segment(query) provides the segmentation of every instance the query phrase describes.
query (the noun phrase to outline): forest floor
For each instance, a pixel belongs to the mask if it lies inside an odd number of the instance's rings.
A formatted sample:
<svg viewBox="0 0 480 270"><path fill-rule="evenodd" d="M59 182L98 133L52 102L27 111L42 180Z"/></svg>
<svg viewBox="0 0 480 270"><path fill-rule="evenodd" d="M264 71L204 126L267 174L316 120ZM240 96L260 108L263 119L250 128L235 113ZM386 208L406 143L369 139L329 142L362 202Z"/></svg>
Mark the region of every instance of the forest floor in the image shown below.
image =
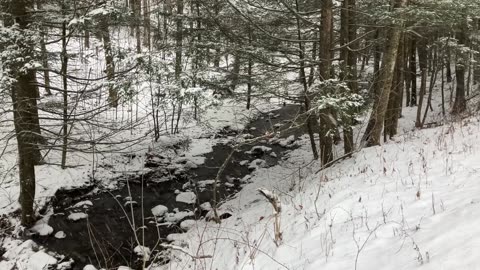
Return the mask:
<svg viewBox="0 0 480 270"><path fill-rule="evenodd" d="M222 198L229 198L220 205L221 224L211 221L209 190L213 177L231 149L232 142L241 143L274 130L275 122L285 119L276 113L261 115L253 125L247 125L258 113L246 112L238 106L224 106L221 111L211 111L206 114L209 124L184 130L191 140L188 147L182 147L183 137L162 137L156 145L148 141L129 149L129 153L105 154L101 160L82 153L73 153L80 164L64 170L48 164L37 167L37 209L43 217L34 227L23 231L18 224L18 187L15 170L4 170L1 186L0 211L3 215L1 244L3 248L0 269L41 269L54 264L58 270L82 266L91 263L98 267L125 265L140 267L141 258L160 262L152 264L149 269L420 269L480 269L477 256L480 251L479 229L480 167L479 151L480 117L476 114L452 122L441 115L438 100L434 100L427 122L436 127L417 130L413 129L417 107L405 108L400 123L400 134L381 146L362 149L324 170L312 158L308 137L304 135L292 140L286 134L278 141L259 141L260 148L252 149L252 145L244 146L234 159L231 167L227 167L220 190ZM274 241L274 217L271 204L257 192L257 188L266 188L279 197L282 205L280 216L281 242ZM131 230L143 230L143 215L147 216L148 225L160 229L154 234L135 238ZM1 161L4 166L15 164L13 145ZM263 104L260 111L267 112L279 105ZM355 129L357 141L364 127L364 122ZM340 157L342 149L341 143L335 150ZM124 244L114 243L113 238L119 238ZM72 238L71 244L61 246ZM210 132L206 132L203 126L208 126ZM83 269L95 269L90 265Z"/></svg>

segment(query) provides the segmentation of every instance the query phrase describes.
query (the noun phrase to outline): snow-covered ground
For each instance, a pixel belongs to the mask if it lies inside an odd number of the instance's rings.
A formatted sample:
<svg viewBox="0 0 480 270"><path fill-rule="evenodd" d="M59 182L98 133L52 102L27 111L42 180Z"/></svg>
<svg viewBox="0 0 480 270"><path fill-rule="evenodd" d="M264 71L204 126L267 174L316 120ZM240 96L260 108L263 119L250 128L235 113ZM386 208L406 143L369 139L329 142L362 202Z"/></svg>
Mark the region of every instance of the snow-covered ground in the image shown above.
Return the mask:
<svg viewBox="0 0 480 270"><path fill-rule="evenodd" d="M189 231L178 238L173 244L183 248L173 249L170 255L171 263L157 269L379 269L480 269L480 263L477 256L480 252L480 181L480 146L479 142L480 117L471 117L462 121L435 128L407 132L382 146L363 149L352 157L320 172L318 163L312 162L307 139L302 139L302 148L292 151L288 160L272 168L259 169L252 178L252 183L248 185L232 200L221 207L233 213L232 217L219 224L200 221ZM281 198L282 205L280 224L283 241L277 246L274 241L274 222L272 205L255 190L261 187L269 189ZM405 129L412 124L411 118L403 120ZM414 115L414 109L406 108L405 115Z"/></svg>
<svg viewBox="0 0 480 270"><path fill-rule="evenodd" d="M168 265L153 265L151 269L313 269L480 269L480 263L476 257L480 252L480 168L479 149L480 117L476 116L431 129L413 130L416 108L404 108L399 130L401 134L382 146L363 149L321 172L319 163L313 160L306 136L298 142L301 147L290 152L285 160L271 168L259 168L252 174L248 184L231 200L222 205L220 211L229 211L233 216L219 223L187 220L181 226L188 233L161 236L174 241L169 245L164 245L169 251L166 256L171 259ZM41 209L58 189L83 186L93 178L108 187L110 179L122 175L144 171L144 157L149 150L165 147L181 139L191 139L190 147L184 153L188 159L209 152L217 141L209 136L217 130L226 126L241 130L257 110L266 111L279 105L278 100L257 104L253 110L244 110L244 104L227 100L219 107L207 106L199 122L187 120L181 122L180 134L174 136L162 135L156 144L147 134L153 126L149 117L151 97L148 87L141 79L135 82L136 99L120 105L117 111L109 109L98 116L101 121L127 126L131 118L142 119L137 126L120 131L108 143L122 142L113 146L98 146L99 154L70 150L66 169L59 168L60 152L54 151L47 156L47 164L36 167L37 184L36 209ZM0 258L0 269L44 269L49 264L58 265L56 269L67 269L71 261L62 261L30 240L25 241L9 237L0 239L0 245L8 251ZM15 142L2 140L0 148L4 149L0 162L0 215L10 214L20 209L17 201L19 190L16 147ZM92 39L92 49L83 51L76 63L77 69L71 74L84 77L91 67L101 77L104 67L101 44ZM280 198L282 204L279 221L282 241L276 244L274 240L274 216L272 205L257 192L260 187L270 190ZM103 135L109 129L93 129L80 125L73 128L72 137L94 139ZM34 228L41 235L64 236L64 232L55 232L43 219ZM446 123L439 112L437 93L433 108L437 113L430 113L427 122ZM125 32L118 31L112 39L128 41L125 46L133 48L134 44ZM97 106L95 97L79 105L79 110ZM139 245L134 252L150 258L150 249ZM59 102L59 96L41 99L40 105ZM179 200L191 202L194 194L179 194ZM0 134L8 135L13 127L1 125ZM12 115L2 115L1 123L8 123ZM80 40L68 50L80 50ZM18 226L18 219L8 216L14 226ZM61 79L52 75L53 84L59 84ZM59 53L59 48L50 47L49 51ZM159 215L166 211L161 207L156 209ZM72 219L87 217L78 213ZM337 155L341 155L341 147L337 147ZM361 135L361 126L355 132ZM71 90L81 90L80 85Z"/></svg>

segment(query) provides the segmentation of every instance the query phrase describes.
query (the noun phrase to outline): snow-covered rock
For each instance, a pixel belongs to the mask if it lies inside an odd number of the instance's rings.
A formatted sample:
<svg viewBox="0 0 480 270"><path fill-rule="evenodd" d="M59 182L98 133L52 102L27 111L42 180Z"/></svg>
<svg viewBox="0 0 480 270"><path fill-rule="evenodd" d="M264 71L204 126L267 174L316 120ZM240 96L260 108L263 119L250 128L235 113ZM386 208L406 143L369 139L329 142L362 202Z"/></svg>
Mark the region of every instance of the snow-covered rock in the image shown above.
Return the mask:
<svg viewBox="0 0 480 270"><path fill-rule="evenodd" d="M84 213L72 213L66 218L72 221L76 221L87 218L88 216L88 214Z"/></svg>
<svg viewBox="0 0 480 270"><path fill-rule="evenodd" d="M209 203L211 202L204 202L206 203L202 203L200 206L200 210L201 209L205 211L210 211L212 208L211 204Z"/></svg>
<svg viewBox="0 0 480 270"><path fill-rule="evenodd" d="M166 222L175 223L187 217L193 216L195 214L191 211L180 211L182 212L171 213L167 213L164 218L164 219Z"/></svg>
<svg viewBox="0 0 480 270"><path fill-rule="evenodd" d="M179 202L185 203L187 204L191 204L195 203L196 199L196 194L193 192L182 192L176 196L176 201Z"/></svg>
<svg viewBox="0 0 480 270"><path fill-rule="evenodd" d="M195 226L196 222L196 220L187 219L189 220L185 220L180 223L180 227L184 230L187 231L194 226Z"/></svg>
<svg viewBox="0 0 480 270"><path fill-rule="evenodd" d="M85 265L83 269L84 270L96 270L98 269L94 266L90 264L89 265Z"/></svg>
<svg viewBox="0 0 480 270"><path fill-rule="evenodd" d="M167 241L171 242L176 241L180 241L184 239L185 235L180 233L175 233L167 235Z"/></svg>
<svg viewBox="0 0 480 270"><path fill-rule="evenodd" d="M41 223L38 223L29 230L41 236L45 236L49 235L53 232L53 228L47 224L42 221L39 222Z"/></svg>
<svg viewBox="0 0 480 270"><path fill-rule="evenodd" d="M66 236L65 232L61 231L59 231L53 236L58 239L62 239L66 238Z"/></svg>
<svg viewBox="0 0 480 270"><path fill-rule="evenodd" d="M53 266L57 264L57 259L56 259L52 256L48 254L43 251L39 251L35 253L29 258L28 268L26 269L33 270L42 270L49 269Z"/></svg>
<svg viewBox="0 0 480 270"><path fill-rule="evenodd" d="M84 200L86 201L81 201L72 206L72 208L87 208L93 206L93 203L89 200Z"/></svg>
<svg viewBox="0 0 480 270"><path fill-rule="evenodd" d="M295 142L295 136L293 135L290 136L284 139L279 140L278 143L280 146L285 147L291 147Z"/></svg>
<svg viewBox="0 0 480 270"><path fill-rule="evenodd" d="M143 246L139 246L141 245L137 246L134 249L135 254L143 259L145 259L145 261L149 261L150 260L150 256L151 252L150 248Z"/></svg>
<svg viewBox="0 0 480 270"><path fill-rule="evenodd" d="M38 248L37 244L33 241L32 240L28 240L22 243L22 241L18 240L8 241L7 244L3 246L6 248L6 252L4 253L2 257L8 260L13 260L21 256L22 255L26 255L33 254L33 250Z"/></svg>
<svg viewBox="0 0 480 270"><path fill-rule="evenodd" d="M198 187L204 188L205 187L208 185L211 185L215 183L215 180L201 180L203 181L198 181L197 183Z"/></svg>
<svg viewBox="0 0 480 270"><path fill-rule="evenodd" d="M249 162L249 160L243 160L239 162L239 165L244 166L248 164Z"/></svg>
<svg viewBox="0 0 480 270"><path fill-rule="evenodd" d="M152 214L157 217L159 217L165 215L168 211L168 207L167 207L163 205L158 205L151 209Z"/></svg>
<svg viewBox="0 0 480 270"><path fill-rule="evenodd" d="M248 169L251 170L257 170L257 169L266 167L267 164L265 160L261 159L255 159L249 164Z"/></svg>
<svg viewBox="0 0 480 270"><path fill-rule="evenodd" d="M268 153L272 151L272 148L265 146L255 146L251 148L251 150L244 152L247 154L258 156Z"/></svg>

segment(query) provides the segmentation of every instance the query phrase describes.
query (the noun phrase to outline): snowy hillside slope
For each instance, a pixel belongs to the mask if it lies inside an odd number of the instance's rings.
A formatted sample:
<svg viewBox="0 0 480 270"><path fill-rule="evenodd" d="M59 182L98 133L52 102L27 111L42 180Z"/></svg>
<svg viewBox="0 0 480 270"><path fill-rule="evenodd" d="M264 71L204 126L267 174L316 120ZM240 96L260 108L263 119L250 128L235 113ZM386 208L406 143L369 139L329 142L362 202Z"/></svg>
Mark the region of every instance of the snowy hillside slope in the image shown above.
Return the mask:
<svg viewBox="0 0 480 270"><path fill-rule="evenodd" d="M274 167L259 170L248 185L232 200L221 207L232 212L233 216L219 224L199 221L196 226L172 244L183 248L172 251L170 264L157 269L336 269L480 269L480 262L477 256L480 252L480 146L479 142L480 117L472 117L462 121L435 128L406 133L379 147L367 148L355 153L352 158L338 163L324 171L318 172L319 164L312 163L307 138L302 139L302 147L291 152L288 161ZM284 241L278 246L273 242L273 207L255 190L264 187L275 192L282 199L281 226ZM414 114L412 109L405 114Z"/></svg>

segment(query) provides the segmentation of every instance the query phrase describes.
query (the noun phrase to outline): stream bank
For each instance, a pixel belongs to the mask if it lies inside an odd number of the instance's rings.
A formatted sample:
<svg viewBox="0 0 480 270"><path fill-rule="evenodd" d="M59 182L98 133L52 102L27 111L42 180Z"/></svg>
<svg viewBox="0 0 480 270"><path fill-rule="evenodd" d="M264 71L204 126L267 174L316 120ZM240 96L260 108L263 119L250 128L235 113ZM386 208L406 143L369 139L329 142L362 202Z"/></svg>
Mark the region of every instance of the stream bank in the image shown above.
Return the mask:
<svg viewBox="0 0 480 270"><path fill-rule="evenodd" d="M51 214L47 224L53 229L53 233L44 236L36 235L32 237L35 241L49 250L65 256L64 260L73 259L72 269L82 269L87 263L99 268L115 269L123 264L140 270L142 266L142 261L139 255L143 252L153 259L162 249L158 244L170 242L176 233L183 232L193 225L196 220L209 215L212 202L212 184L219 170L233 150L231 158L219 178L217 197L221 202L235 195L249 180L249 175L258 168L274 166L281 160L287 152L296 147L295 139L304 133L301 127L290 121L298 115L300 107L289 105L278 110L263 114L248 124L242 135L226 127L216 135L223 138L227 142L214 145L211 152L202 156L188 157L183 155L173 159L164 156L160 153L148 153L145 164L153 170L144 175L126 176L113 180L117 182L117 189L107 190L94 186L72 190L60 190L52 200L49 210ZM253 140L248 139L262 136L268 133L272 135L265 139ZM244 142L233 149L234 138ZM221 218L228 218L231 214L221 212Z"/></svg>

